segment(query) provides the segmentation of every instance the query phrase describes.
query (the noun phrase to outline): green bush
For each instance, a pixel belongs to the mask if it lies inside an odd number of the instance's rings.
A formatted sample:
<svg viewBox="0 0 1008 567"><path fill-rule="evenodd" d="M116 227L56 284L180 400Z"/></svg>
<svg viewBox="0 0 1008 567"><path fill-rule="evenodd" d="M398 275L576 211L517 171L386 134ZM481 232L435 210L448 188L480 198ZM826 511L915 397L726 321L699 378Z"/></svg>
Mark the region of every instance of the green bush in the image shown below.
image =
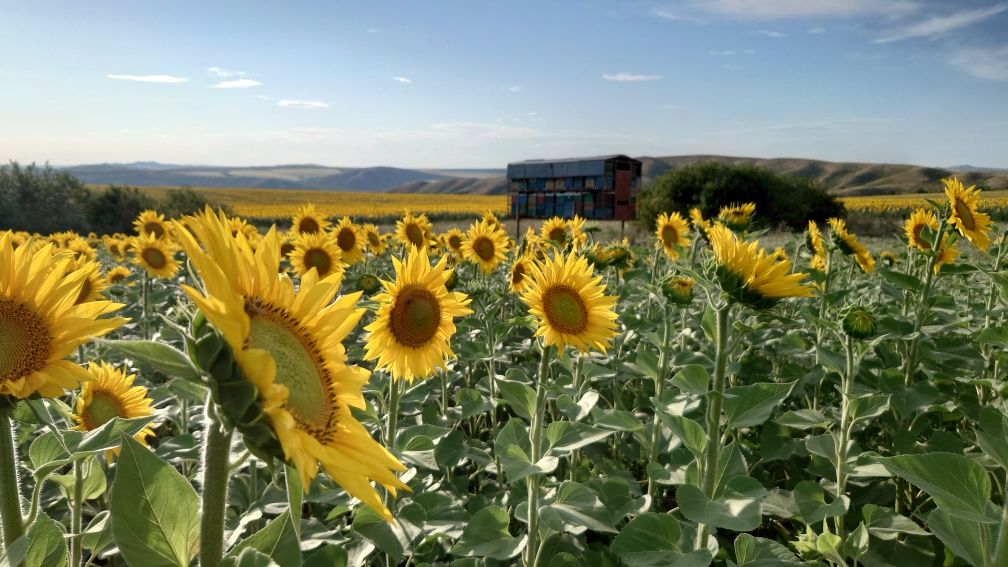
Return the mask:
<svg viewBox="0 0 1008 567"><path fill-rule="evenodd" d="M133 232L132 222L143 210L157 208L157 202L153 199L136 188L111 185L107 189L94 192L88 204L88 220L90 224L90 229L98 234L129 233Z"/></svg>
<svg viewBox="0 0 1008 567"><path fill-rule="evenodd" d="M831 216L842 216L845 210L839 201L810 179L783 175L764 168L751 165L731 165L714 162L703 162L671 170L659 177L641 192L638 217L648 229L652 228L659 213L677 211L685 215L692 207L698 207L706 218L716 215L721 207L733 204L752 202L756 205L757 221L768 226L803 230L808 220L822 221Z"/></svg>
<svg viewBox="0 0 1008 567"><path fill-rule="evenodd" d="M0 229L24 230L46 234L66 230L73 230L86 233L90 230L86 214L91 192L80 180L70 174L59 172L47 164L41 168L34 164L24 167L13 161L5 166L0 166Z"/></svg>
<svg viewBox="0 0 1008 567"><path fill-rule="evenodd" d="M214 209L223 208L227 213L231 213L230 207L221 205L208 199L203 195L187 186L181 188L168 190L157 205L158 212L163 213L166 218L178 218L198 212L208 206Z"/></svg>

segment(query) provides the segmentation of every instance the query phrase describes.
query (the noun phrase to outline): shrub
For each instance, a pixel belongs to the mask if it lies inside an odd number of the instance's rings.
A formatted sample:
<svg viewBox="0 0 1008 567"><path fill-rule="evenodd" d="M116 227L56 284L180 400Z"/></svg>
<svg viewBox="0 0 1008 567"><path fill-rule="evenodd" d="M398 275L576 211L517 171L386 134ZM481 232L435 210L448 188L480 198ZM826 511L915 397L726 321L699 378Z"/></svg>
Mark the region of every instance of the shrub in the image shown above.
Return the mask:
<svg viewBox="0 0 1008 567"><path fill-rule="evenodd" d="M88 205L88 219L91 230L99 234L126 233L133 233L132 222L143 210L157 208L157 202L134 187L117 186L113 185L105 189L94 192Z"/></svg>
<svg viewBox="0 0 1008 567"><path fill-rule="evenodd" d="M47 164L41 168L34 164L24 167L13 161L0 168L0 229L24 230L46 234L66 230L73 230L86 233L90 230L87 218L87 208L92 193L79 179L67 173L59 172Z"/></svg>
<svg viewBox="0 0 1008 567"><path fill-rule="evenodd" d="M187 186L180 187L182 188L168 190L162 198L157 207L158 212L163 213L166 218L177 218L197 212L208 206L214 209L222 208L230 214L230 207L221 205L207 198L203 195Z"/></svg>

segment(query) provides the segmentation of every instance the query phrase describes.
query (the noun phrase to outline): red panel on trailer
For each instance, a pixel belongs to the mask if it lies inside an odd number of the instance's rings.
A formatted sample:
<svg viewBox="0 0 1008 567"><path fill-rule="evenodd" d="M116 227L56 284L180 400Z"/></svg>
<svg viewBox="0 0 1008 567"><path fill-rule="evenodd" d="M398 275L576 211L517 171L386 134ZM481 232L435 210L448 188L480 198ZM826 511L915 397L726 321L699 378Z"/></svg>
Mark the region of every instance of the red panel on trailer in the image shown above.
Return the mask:
<svg viewBox="0 0 1008 567"><path fill-rule="evenodd" d="M631 205L631 188L632 170L628 169L617 169L615 173L615 196L614 219L619 220L632 220L634 217L634 211Z"/></svg>

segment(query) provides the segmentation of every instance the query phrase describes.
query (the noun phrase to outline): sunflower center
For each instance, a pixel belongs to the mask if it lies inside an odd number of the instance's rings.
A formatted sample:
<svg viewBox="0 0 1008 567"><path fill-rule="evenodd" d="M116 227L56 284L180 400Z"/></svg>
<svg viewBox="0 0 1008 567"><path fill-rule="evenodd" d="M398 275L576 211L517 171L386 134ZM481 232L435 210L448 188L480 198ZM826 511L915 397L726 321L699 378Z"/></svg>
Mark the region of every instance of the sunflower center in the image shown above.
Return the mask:
<svg viewBox="0 0 1008 567"><path fill-rule="evenodd" d="M967 230L976 230L976 225L975 218L971 209L967 204L960 200L956 199L953 206L960 223Z"/></svg>
<svg viewBox="0 0 1008 567"><path fill-rule="evenodd" d="M462 247L462 242L461 238L457 235L453 234L448 237L448 242L450 247L457 250Z"/></svg>
<svg viewBox="0 0 1008 567"><path fill-rule="evenodd" d="M0 299L0 383L24 377L45 367L49 354L52 339L44 322L37 314L22 304L6 299Z"/></svg>
<svg viewBox="0 0 1008 567"><path fill-rule="evenodd" d="M295 247L292 243L288 242L284 242L280 248L280 253L281 257L287 257L294 251Z"/></svg>
<svg viewBox="0 0 1008 567"><path fill-rule="evenodd" d="M127 276L127 274L120 272L114 272L109 275L109 282L113 284L118 284L124 281Z"/></svg>
<svg viewBox="0 0 1008 567"><path fill-rule="evenodd" d="M298 231L301 233L312 234L319 233L320 229L319 223L315 219L308 217L301 219L298 225Z"/></svg>
<svg viewBox="0 0 1008 567"><path fill-rule="evenodd" d="M552 286L545 291L543 298L543 310L546 317L551 326L564 333L575 334L585 331L588 321L588 311L587 306L578 292L569 286L560 284Z"/></svg>
<svg viewBox="0 0 1008 567"><path fill-rule="evenodd" d="M371 232L367 234L368 241L371 247L376 248L380 246L380 241L379 236L375 233Z"/></svg>
<svg viewBox="0 0 1008 567"><path fill-rule="evenodd" d="M524 265L519 263L520 264L516 264L512 270L511 278L512 284L517 285L521 284L524 279L525 274L525 270Z"/></svg>
<svg viewBox="0 0 1008 567"><path fill-rule="evenodd" d="M405 233L408 240L413 246L419 247L424 243L424 231L416 224L411 223L406 226Z"/></svg>
<svg viewBox="0 0 1008 567"><path fill-rule="evenodd" d="M357 239L352 229L344 228L339 231L337 238L337 245L344 251L349 251L355 246Z"/></svg>
<svg viewBox="0 0 1008 567"><path fill-rule="evenodd" d="M96 429L114 418L118 417L123 418L127 417L127 412L121 401L114 395L108 392L100 391L94 391L91 400L87 405L82 412L81 419L86 429L90 431Z"/></svg>
<svg viewBox="0 0 1008 567"><path fill-rule="evenodd" d="M441 309L437 298L427 290L414 285L403 288L399 293L390 315L391 331L399 343L405 346L415 348L423 346L434 337L439 327L441 319Z"/></svg>
<svg viewBox="0 0 1008 567"><path fill-rule="evenodd" d="M154 248L146 248L142 250L141 255L145 263L153 269L161 269L167 266L167 257L161 250Z"/></svg>
<svg viewBox="0 0 1008 567"><path fill-rule="evenodd" d="M154 235L157 238L162 238L165 234L164 228L161 224L157 222L150 221L143 224L143 229L145 233Z"/></svg>
<svg viewBox="0 0 1008 567"><path fill-rule="evenodd" d="M486 237L481 236L474 241L472 245L474 251L481 260L488 262L492 260L495 256L495 246L492 240Z"/></svg>
<svg viewBox="0 0 1008 567"><path fill-rule="evenodd" d="M330 431L335 422L336 414L332 407L333 395L329 385L333 379L326 368L318 346L301 325L284 310L255 300L249 300L244 307L250 318L249 346L267 351L274 360L276 367L275 381L288 389L288 397L284 406L293 416L297 423L318 438L323 434Z"/></svg>
<svg viewBox="0 0 1008 567"><path fill-rule="evenodd" d="M319 276L323 277L329 273L332 267L332 261L329 254L325 250L317 248L313 248L306 251L304 255L304 262L308 269L315 268Z"/></svg>
<svg viewBox="0 0 1008 567"><path fill-rule="evenodd" d="M566 232L565 228L561 227L555 227L549 231L548 236L549 239L555 242L561 242L561 243L566 241Z"/></svg>
<svg viewBox="0 0 1008 567"><path fill-rule="evenodd" d="M673 227L668 225L662 228L661 237L662 235L663 244L668 247L672 245L677 241L678 237L677 230Z"/></svg>
<svg viewBox="0 0 1008 567"><path fill-rule="evenodd" d="M924 224L918 224L913 227L913 234L915 243L921 248L926 250L931 248L931 245L932 244L921 238L920 234L924 228Z"/></svg>

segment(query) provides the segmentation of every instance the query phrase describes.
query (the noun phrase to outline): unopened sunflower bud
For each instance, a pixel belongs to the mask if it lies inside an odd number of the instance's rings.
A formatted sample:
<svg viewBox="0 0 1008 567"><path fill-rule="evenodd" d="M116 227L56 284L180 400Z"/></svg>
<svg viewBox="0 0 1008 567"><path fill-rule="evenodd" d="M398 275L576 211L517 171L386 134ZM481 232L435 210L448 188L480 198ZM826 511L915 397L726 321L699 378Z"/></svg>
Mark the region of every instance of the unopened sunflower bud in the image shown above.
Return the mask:
<svg viewBox="0 0 1008 567"><path fill-rule="evenodd" d="M875 317L869 310L862 307L854 307L847 313L842 322L842 326L845 333L849 336L855 339L865 340L871 338L876 334L877 326Z"/></svg>
<svg viewBox="0 0 1008 567"><path fill-rule="evenodd" d="M365 273L360 276L357 281L357 288L361 291L369 295L378 291L381 287L380 281L374 274Z"/></svg>
<svg viewBox="0 0 1008 567"><path fill-rule="evenodd" d="M669 277L663 282L661 287L663 294L670 303L681 305L689 305L693 300L695 295L694 288L695 283L693 279L685 276Z"/></svg>

